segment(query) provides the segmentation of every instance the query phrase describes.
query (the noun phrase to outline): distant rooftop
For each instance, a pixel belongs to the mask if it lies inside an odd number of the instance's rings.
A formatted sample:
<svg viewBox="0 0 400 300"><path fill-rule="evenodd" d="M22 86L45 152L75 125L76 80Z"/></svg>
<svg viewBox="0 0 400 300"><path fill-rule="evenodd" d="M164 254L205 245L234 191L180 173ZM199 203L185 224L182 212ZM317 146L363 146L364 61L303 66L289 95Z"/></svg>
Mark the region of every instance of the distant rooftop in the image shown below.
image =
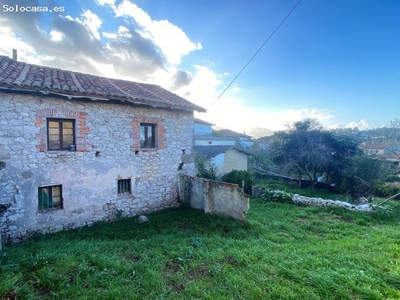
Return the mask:
<svg viewBox="0 0 400 300"><path fill-rule="evenodd" d="M195 146L194 148L196 153L200 153L210 158L214 157L220 154L224 153L229 150L234 149L245 154L250 155L251 153L242 149L229 145L213 145L209 146Z"/></svg>
<svg viewBox="0 0 400 300"><path fill-rule="evenodd" d="M251 138L251 136L245 134L239 133L229 129L218 129L220 130L216 130L218 134L222 137L240 137Z"/></svg>
<svg viewBox="0 0 400 300"><path fill-rule="evenodd" d="M216 124L210 123L209 122L196 118L194 118L194 122L197 123L208 125L213 126Z"/></svg>

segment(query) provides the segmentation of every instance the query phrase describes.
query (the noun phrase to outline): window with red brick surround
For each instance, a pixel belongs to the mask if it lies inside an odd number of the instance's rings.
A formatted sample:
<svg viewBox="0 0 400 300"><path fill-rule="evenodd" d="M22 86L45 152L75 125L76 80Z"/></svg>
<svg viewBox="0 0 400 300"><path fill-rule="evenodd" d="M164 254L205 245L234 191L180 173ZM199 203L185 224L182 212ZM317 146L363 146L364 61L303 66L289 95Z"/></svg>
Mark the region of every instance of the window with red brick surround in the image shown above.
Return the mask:
<svg viewBox="0 0 400 300"><path fill-rule="evenodd" d="M160 118L148 117L135 117L131 123L132 129L131 137L133 138L133 144L131 148L133 151L146 150L156 150L163 149L167 148L166 140L165 133L166 135L166 130L163 124L164 120Z"/></svg>
<svg viewBox="0 0 400 300"><path fill-rule="evenodd" d="M61 119L72 120L75 122L74 135L74 144L77 152L86 152L88 148L86 137L89 132L89 128L86 124L86 120L88 115L86 112L82 112L59 108L55 109L50 108L41 109L36 112L35 122L34 126L40 130L37 136L39 143L37 147L40 152L52 151L51 147L48 147L49 140L48 139L48 119Z"/></svg>

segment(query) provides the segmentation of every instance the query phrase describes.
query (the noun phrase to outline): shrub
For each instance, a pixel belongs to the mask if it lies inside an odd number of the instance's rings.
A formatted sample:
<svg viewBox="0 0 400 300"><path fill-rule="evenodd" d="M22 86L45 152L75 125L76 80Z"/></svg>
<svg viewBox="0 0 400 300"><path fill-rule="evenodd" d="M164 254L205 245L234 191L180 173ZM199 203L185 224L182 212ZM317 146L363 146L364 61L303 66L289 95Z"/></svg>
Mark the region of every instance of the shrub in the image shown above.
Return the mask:
<svg viewBox="0 0 400 300"><path fill-rule="evenodd" d="M205 155L201 154L196 154L195 157L195 163L197 171L197 177L199 177L213 180L217 180L218 178L218 172L217 168Z"/></svg>
<svg viewBox="0 0 400 300"><path fill-rule="evenodd" d="M279 190L266 189L262 195L261 196L262 199L267 201L282 202L292 202L293 195L287 192Z"/></svg>
<svg viewBox="0 0 400 300"><path fill-rule="evenodd" d="M400 193L400 187L392 184L383 183L379 182L380 183L375 183L373 186L373 192L376 196L388 198L395 195L396 194ZM396 199L400 199L400 196L398 196L394 198Z"/></svg>
<svg viewBox="0 0 400 300"><path fill-rule="evenodd" d="M231 172L224 174L221 178L221 180L226 182L238 184L242 189L242 183L244 180L244 192L249 195L253 194L252 193L252 187L254 183L254 178L252 174L247 171L241 170L232 170Z"/></svg>

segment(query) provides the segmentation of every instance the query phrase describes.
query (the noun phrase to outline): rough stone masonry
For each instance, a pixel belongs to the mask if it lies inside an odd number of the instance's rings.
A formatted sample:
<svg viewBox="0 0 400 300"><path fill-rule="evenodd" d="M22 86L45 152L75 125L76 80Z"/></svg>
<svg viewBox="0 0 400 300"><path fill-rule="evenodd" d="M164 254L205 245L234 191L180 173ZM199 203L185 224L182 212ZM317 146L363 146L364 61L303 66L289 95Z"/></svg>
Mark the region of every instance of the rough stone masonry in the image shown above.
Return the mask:
<svg viewBox="0 0 400 300"><path fill-rule="evenodd" d="M18 242L33 232L50 232L87 225L100 220L112 220L119 216L132 216L177 205L178 174L194 175L195 166L191 154L192 147L193 113L184 111L149 108L121 104L72 100L61 98L8 93L0 92L0 229L4 241ZM75 123L76 131L76 151L49 151L46 146L47 140L46 118L72 119ZM40 186L62 185L62 208L42 211L38 209L38 190ZM151 123L157 125L157 149L140 149L140 123ZM117 191L117 183L120 178L130 180L131 192L121 195Z"/></svg>

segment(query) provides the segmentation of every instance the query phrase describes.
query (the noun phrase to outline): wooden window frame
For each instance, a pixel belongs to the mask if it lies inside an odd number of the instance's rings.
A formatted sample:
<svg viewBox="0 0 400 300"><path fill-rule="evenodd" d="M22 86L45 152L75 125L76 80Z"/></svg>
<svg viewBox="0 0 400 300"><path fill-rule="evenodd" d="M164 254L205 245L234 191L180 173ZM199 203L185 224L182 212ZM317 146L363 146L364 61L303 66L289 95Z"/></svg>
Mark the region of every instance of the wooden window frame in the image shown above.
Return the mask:
<svg viewBox="0 0 400 300"><path fill-rule="evenodd" d="M157 147L157 136L158 132L157 128L157 124L153 123L140 123L140 148L143 149L156 149ZM149 135L149 128L151 131L151 135ZM143 139L144 136L144 141Z"/></svg>
<svg viewBox="0 0 400 300"><path fill-rule="evenodd" d="M75 120L73 119L50 118L49 118L48 117L46 121L47 129L47 150L50 151L75 151L76 149L76 128ZM58 149L50 148L50 130L49 123L52 122L58 122L59 138L60 146ZM72 123L73 140L72 143L67 146L64 146L64 142L63 123L69 122ZM75 146L72 150L71 145Z"/></svg>
<svg viewBox="0 0 400 300"><path fill-rule="evenodd" d="M42 186L38 188L38 211L41 212L52 210L53 210L63 209L63 207L62 185L51 185L49 186ZM54 204L53 200L54 194L54 188L59 188L59 195L56 196L60 198L60 200L58 204ZM46 188L47 189L47 193L45 192ZM47 197L43 194L46 193ZM44 202L48 202L45 205ZM51 200L51 205L50 203Z"/></svg>

